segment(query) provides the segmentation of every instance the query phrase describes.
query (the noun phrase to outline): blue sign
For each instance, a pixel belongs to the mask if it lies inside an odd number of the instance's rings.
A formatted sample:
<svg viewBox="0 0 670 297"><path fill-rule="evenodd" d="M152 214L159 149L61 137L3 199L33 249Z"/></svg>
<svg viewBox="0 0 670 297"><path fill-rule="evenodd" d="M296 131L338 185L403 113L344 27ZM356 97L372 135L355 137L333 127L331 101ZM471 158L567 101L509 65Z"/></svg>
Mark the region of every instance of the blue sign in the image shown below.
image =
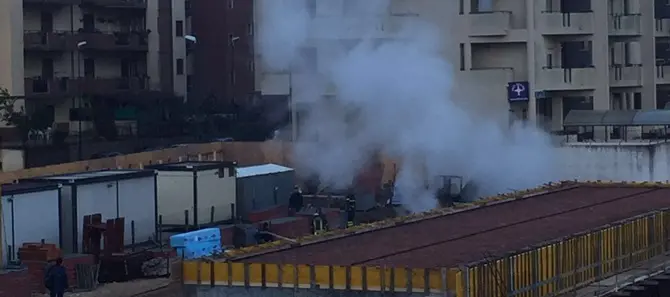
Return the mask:
<svg viewBox="0 0 670 297"><path fill-rule="evenodd" d="M520 82L510 82L507 87L508 99L510 102L523 101L529 101L529 83L526 81L522 81Z"/></svg>

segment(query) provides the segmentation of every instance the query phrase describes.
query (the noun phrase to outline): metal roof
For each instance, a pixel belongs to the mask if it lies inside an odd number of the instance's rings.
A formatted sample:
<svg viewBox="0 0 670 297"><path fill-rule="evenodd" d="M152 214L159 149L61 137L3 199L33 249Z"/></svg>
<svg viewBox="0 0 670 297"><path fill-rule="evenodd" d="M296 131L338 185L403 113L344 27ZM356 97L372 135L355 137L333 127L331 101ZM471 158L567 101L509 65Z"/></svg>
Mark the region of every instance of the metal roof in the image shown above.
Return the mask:
<svg viewBox="0 0 670 297"><path fill-rule="evenodd" d="M255 176L271 174L284 172L293 171L294 169L287 167L282 166L275 164L264 164L262 165L257 165L253 166L241 167L237 169L237 177L240 178Z"/></svg>
<svg viewBox="0 0 670 297"><path fill-rule="evenodd" d="M564 121L564 126L568 127L573 126L655 126L670 125L670 110L633 111L629 110L611 110L607 111L597 110L573 110L569 112Z"/></svg>

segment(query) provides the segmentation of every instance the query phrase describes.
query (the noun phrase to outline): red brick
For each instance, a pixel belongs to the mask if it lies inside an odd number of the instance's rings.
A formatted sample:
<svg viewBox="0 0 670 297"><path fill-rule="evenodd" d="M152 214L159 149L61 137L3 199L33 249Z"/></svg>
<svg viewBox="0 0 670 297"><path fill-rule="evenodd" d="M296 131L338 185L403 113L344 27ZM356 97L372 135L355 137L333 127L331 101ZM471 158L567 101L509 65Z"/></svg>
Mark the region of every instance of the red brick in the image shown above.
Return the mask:
<svg viewBox="0 0 670 297"><path fill-rule="evenodd" d="M32 289L33 285L31 281L31 278L27 269L21 269L23 270L11 271L0 271L0 292L0 297L30 297L32 293Z"/></svg>
<svg viewBox="0 0 670 297"><path fill-rule="evenodd" d="M284 217L288 216L288 207L284 205L273 207L266 209L249 213L248 220L253 223Z"/></svg>

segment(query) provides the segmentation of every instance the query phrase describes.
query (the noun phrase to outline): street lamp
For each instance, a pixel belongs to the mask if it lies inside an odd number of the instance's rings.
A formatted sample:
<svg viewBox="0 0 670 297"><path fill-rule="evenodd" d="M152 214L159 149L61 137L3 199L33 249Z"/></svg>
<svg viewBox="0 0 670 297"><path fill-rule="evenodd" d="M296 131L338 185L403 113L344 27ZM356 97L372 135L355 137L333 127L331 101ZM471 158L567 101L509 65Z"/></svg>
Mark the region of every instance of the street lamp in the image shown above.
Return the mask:
<svg viewBox="0 0 670 297"><path fill-rule="evenodd" d="M235 70L235 43L241 38L238 36L229 35L230 40L229 45L230 43L231 58L229 78L230 79L231 93L230 93L233 97L233 103L235 103L235 89L236 85Z"/></svg>
<svg viewBox="0 0 670 297"><path fill-rule="evenodd" d="M194 44L197 44L197 38L193 35L185 35L184 38L186 41L188 46L188 42L190 42ZM193 70L192 69L188 69L190 70L187 70L187 89L186 94L184 97L183 101L185 104L188 100L189 90L189 82L190 84L188 77L189 79L188 73ZM185 65L189 65L188 61ZM187 55L188 53L188 47L187 49Z"/></svg>
<svg viewBox="0 0 670 297"><path fill-rule="evenodd" d="M77 44L77 69L78 91L77 105L78 127L77 145L78 151L78 159L79 161L83 160L82 143L82 106L83 88L83 84L81 74L81 58L80 56L82 47L87 46L87 41L79 41Z"/></svg>

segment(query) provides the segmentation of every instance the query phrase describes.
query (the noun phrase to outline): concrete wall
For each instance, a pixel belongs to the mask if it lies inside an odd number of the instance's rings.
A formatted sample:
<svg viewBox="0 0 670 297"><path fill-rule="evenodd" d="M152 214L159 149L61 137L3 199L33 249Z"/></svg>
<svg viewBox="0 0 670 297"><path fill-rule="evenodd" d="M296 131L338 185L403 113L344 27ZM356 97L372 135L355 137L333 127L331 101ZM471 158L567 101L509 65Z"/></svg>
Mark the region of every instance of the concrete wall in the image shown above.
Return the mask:
<svg viewBox="0 0 670 297"><path fill-rule="evenodd" d="M563 175L565 179L592 180L635 181L670 181L670 143L596 143L592 144L582 143L572 143L560 148L560 156L563 166Z"/></svg>

